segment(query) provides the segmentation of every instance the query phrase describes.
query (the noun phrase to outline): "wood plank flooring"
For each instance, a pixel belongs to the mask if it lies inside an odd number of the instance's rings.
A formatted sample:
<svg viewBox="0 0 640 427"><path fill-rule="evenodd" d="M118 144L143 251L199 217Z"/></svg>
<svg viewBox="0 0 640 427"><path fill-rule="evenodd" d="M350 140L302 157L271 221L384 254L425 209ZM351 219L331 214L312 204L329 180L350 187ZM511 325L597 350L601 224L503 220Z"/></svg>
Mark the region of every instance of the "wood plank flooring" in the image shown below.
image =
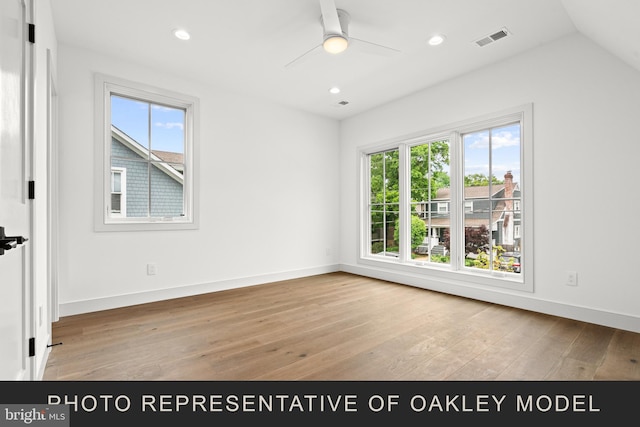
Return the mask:
<svg viewBox="0 0 640 427"><path fill-rule="evenodd" d="M53 325L53 343L64 343L52 348L43 379L50 380L640 380L640 334L444 294L344 273L333 273L310 277L62 318Z"/></svg>

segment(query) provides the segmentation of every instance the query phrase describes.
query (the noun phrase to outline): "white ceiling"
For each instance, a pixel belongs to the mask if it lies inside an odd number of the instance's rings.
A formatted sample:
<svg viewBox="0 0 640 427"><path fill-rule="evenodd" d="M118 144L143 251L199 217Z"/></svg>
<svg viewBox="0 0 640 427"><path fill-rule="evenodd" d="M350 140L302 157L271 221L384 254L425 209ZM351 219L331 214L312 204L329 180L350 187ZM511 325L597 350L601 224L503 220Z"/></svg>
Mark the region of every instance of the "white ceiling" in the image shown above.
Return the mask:
<svg viewBox="0 0 640 427"><path fill-rule="evenodd" d="M392 56L373 55L355 45L342 54L334 55L320 52L289 68L284 65L323 41L319 0L51 0L58 43L82 47L137 62L191 79L269 99L288 106L337 119L345 118L453 77L496 62L566 35L579 31L640 71L640 0L335 0L337 7L351 14L350 36L397 49L401 52ZM511 36L480 48L474 41L506 27ZM188 42L175 39L171 31L176 27L186 28L193 36ZM446 34L446 42L438 47L429 47L426 40L434 33ZM335 84L343 89L339 95L331 95L327 90ZM347 105L339 105L339 101L349 101Z"/></svg>

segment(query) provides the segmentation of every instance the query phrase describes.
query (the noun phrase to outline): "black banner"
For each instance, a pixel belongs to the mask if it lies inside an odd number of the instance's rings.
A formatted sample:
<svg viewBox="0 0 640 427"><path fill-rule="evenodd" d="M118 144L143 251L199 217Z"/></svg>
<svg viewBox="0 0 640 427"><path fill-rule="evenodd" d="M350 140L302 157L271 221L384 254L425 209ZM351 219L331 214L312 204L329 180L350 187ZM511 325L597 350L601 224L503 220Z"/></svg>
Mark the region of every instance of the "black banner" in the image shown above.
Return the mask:
<svg viewBox="0 0 640 427"><path fill-rule="evenodd" d="M280 425L299 425L303 423L332 423L336 425L350 425L354 422L402 422L410 425L449 422L490 422L492 426L528 421L544 422L575 421L603 422L617 419L640 420L640 382L610 381L533 381L529 382L511 381L472 382L424 381L195 381L74 381L10 382L4 381L0 393L0 426L7 425L6 417L20 418L15 405L68 405L71 427L106 425L154 425L158 423L189 426L229 425L233 423L276 422ZM14 412L3 409L9 406L14 407Z"/></svg>

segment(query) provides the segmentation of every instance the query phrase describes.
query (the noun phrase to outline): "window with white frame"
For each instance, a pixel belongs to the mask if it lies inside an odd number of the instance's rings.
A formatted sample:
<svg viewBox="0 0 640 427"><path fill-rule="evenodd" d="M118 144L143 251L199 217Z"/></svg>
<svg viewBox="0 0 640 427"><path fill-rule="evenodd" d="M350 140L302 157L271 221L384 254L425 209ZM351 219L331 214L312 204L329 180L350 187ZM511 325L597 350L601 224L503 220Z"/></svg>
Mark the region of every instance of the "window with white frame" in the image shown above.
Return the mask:
<svg viewBox="0 0 640 427"><path fill-rule="evenodd" d="M465 213L472 213L473 211L473 201L470 201L468 200L464 202L464 209Z"/></svg>
<svg viewBox="0 0 640 427"><path fill-rule="evenodd" d="M113 167L111 171L111 196L110 213L112 217L122 216L126 218L126 169L122 168Z"/></svg>
<svg viewBox="0 0 640 427"><path fill-rule="evenodd" d="M197 98L112 77L97 74L95 79L96 115L96 229L100 231L183 229L197 228L197 157L196 124L198 105Z"/></svg>
<svg viewBox="0 0 640 427"><path fill-rule="evenodd" d="M531 131L532 113L531 104L477 120L470 120L445 129L396 140L370 148L361 149L361 165L363 185L361 228L361 262L415 272L421 271L450 280L472 281L480 285L499 286L532 291L532 269L530 264L532 249L532 231L526 227L531 221L525 208L532 194L530 177L526 175L531 169ZM521 269L513 270L502 254L520 257Z"/></svg>

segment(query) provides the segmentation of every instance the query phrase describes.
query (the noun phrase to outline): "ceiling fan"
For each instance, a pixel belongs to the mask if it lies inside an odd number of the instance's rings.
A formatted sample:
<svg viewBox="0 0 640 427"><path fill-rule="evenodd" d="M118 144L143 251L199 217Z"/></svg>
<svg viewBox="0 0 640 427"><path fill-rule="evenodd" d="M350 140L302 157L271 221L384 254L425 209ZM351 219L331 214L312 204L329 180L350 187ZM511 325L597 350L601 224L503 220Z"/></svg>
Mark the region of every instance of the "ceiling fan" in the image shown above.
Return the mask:
<svg viewBox="0 0 640 427"><path fill-rule="evenodd" d="M305 58L322 50L331 54L337 54L342 52L349 48L359 49L364 52L380 55L392 55L401 52L396 49L371 42L355 38L349 35L348 29L350 21L350 16L346 11L336 8L334 0L319 0L321 11L320 21L323 29L323 37L322 42L286 64L284 68L289 68L299 63Z"/></svg>

